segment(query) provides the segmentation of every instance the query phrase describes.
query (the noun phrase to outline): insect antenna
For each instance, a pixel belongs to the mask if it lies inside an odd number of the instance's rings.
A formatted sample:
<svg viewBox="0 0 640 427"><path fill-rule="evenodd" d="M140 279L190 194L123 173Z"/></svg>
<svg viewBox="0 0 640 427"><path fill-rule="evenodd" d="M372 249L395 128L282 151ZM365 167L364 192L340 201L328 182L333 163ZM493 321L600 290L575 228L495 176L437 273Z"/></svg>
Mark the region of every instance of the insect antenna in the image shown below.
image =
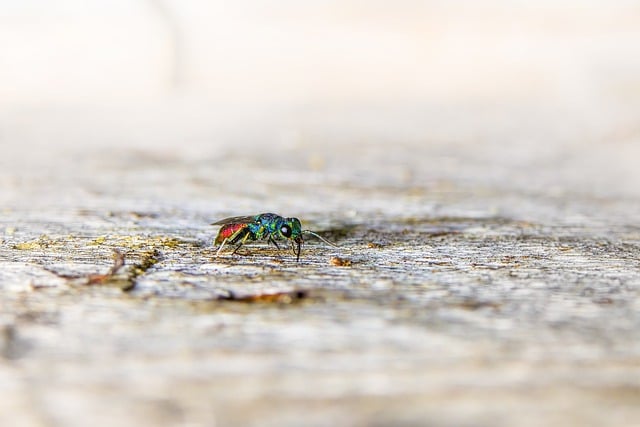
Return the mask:
<svg viewBox="0 0 640 427"><path fill-rule="evenodd" d="M327 240L318 234L312 231L308 230L302 230L302 233L305 234L310 234L316 237L322 241L334 247L338 247L338 245Z"/></svg>

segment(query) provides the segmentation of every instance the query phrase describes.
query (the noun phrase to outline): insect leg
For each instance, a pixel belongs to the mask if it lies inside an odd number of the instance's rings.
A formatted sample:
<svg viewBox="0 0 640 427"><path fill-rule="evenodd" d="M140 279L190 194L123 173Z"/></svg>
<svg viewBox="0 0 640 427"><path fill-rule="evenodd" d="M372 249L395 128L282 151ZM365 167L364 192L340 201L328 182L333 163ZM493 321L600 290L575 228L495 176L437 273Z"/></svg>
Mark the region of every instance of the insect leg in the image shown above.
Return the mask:
<svg viewBox="0 0 640 427"><path fill-rule="evenodd" d="M246 232L240 243L238 245L233 252L232 255L236 253L244 244L249 237L251 236L251 232L248 230L246 230Z"/></svg>
<svg viewBox="0 0 640 427"><path fill-rule="evenodd" d="M277 243L270 234L268 242L271 243L272 243L277 247L275 248L280 249L278 244Z"/></svg>
<svg viewBox="0 0 640 427"><path fill-rule="evenodd" d="M225 238L218 249L216 253L216 257L219 256L219 255L228 239L226 238Z"/></svg>
<svg viewBox="0 0 640 427"><path fill-rule="evenodd" d="M299 261L301 250L301 241L297 241L297 249L294 241L291 241L291 245L294 255L296 255L296 262L300 262Z"/></svg>

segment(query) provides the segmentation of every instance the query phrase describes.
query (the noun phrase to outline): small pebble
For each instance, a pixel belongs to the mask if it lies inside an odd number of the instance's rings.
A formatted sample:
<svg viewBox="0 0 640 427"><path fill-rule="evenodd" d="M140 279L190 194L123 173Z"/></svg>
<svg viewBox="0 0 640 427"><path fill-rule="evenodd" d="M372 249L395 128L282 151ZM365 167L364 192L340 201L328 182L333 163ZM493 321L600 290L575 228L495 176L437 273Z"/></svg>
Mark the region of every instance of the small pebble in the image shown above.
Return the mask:
<svg viewBox="0 0 640 427"><path fill-rule="evenodd" d="M336 266L350 266L352 265L351 260L345 258L337 257L332 257L330 260L330 264Z"/></svg>

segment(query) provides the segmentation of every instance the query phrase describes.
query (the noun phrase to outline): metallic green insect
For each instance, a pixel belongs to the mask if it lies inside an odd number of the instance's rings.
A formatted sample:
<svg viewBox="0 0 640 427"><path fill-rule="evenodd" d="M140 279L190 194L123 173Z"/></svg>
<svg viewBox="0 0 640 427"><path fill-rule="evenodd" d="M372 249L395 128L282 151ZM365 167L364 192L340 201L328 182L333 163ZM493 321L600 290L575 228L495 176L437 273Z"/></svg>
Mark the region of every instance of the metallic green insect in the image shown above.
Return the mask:
<svg viewBox="0 0 640 427"><path fill-rule="evenodd" d="M302 230L300 221L296 218L286 218L276 214L270 213L264 213L253 216L242 216L226 218L213 223L212 225L222 225L215 240L215 245L220 245L215 255L219 255L226 243L237 244L233 254L248 241L253 241L267 239L269 243L273 243L279 250L279 247L276 241L282 239L290 241L293 252L296 256L296 261L299 261L303 239L302 234L310 234L318 238L324 242L332 246L337 246L315 233L309 230Z"/></svg>

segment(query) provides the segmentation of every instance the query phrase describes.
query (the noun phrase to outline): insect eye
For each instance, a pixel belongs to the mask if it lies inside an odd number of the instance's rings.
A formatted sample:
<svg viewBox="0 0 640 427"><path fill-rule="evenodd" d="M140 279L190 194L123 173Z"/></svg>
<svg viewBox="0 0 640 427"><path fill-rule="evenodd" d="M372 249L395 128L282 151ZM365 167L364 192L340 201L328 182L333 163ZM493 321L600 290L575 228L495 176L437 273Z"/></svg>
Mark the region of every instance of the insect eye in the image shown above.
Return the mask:
<svg viewBox="0 0 640 427"><path fill-rule="evenodd" d="M287 225L283 225L280 229L281 234L285 237L287 237L287 238L291 236L291 228L288 226Z"/></svg>

